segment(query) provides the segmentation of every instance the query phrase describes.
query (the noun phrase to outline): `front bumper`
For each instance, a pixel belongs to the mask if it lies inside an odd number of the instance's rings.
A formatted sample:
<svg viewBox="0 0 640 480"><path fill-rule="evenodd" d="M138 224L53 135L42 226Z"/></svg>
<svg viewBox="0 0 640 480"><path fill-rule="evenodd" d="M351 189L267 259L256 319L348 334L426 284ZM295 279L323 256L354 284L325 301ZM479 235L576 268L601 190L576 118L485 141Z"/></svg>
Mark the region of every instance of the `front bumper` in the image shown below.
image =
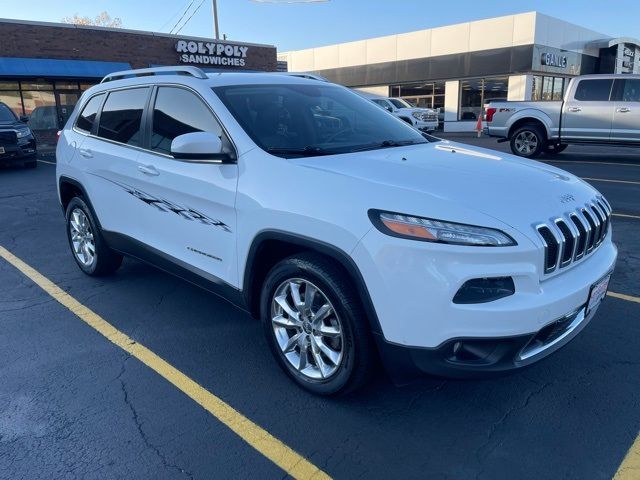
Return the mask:
<svg viewBox="0 0 640 480"><path fill-rule="evenodd" d="M417 121L415 125L415 127L422 131L426 132L430 132L435 131L438 127L438 122L439 121L435 120L434 121L430 121L426 122L422 121Z"/></svg>
<svg viewBox="0 0 640 480"><path fill-rule="evenodd" d="M462 338L452 339L433 349L401 346L384 341L381 337L377 338L378 345L384 364L395 382L401 384L409 382L422 374L426 374L452 378L477 378L488 377L526 367L547 357L567 344L585 328L595 315L598 308L594 308L586 315L586 305L582 305L579 309L549 323L539 331L517 336L490 338Z"/></svg>
<svg viewBox="0 0 640 480"><path fill-rule="evenodd" d="M587 301L592 285L613 270L617 256L617 249L611 240L611 231L595 252L568 268L550 275L543 275L542 255L538 247L520 237L518 247L479 248L416 242L387 236L374 229L363 238L352 254L366 282L378 320L376 334L383 358L391 364L390 370L396 370L397 358L407 357L416 370L458 376L460 372L503 371L523 366L547 355L575 336L591 320L592 312L565 338L537 355L518 360L517 355L533 337L551 324L582 308ZM512 277L515 287L515 294L485 303L458 304L453 302L454 295L467 280L487 277ZM484 360L474 363L449 361L456 341L478 351Z"/></svg>
<svg viewBox="0 0 640 480"><path fill-rule="evenodd" d="M37 153L36 143L34 137L26 137L24 140L20 138L16 144L1 144L0 147L4 148L4 153L0 153L0 163L7 163L15 161L21 161L36 157Z"/></svg>

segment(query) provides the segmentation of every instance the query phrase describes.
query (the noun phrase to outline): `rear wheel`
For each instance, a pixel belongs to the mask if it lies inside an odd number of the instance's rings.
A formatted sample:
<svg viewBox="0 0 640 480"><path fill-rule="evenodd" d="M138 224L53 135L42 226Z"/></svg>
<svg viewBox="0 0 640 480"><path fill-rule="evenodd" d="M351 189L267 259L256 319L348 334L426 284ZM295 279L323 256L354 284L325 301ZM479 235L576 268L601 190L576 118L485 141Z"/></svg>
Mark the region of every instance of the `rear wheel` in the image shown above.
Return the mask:
<svg viewBox="0 0 640 480"><path fill-rule="evenodd" d="M526 124L515 131L511 137L510 144L512 152L516 155L527 158L535 158L541 154L546 148L546 139L543 131L540 126L532 124Z"/></svg>
<svg viewBox="0 0 640 480"><path fill-rule="evenodd" d="M104 240L95 220L90 210L82 198L74 197L70 202L66 210L67 230L68 241L75 261L82 271L88 275L93 276L107 275L116 271L121 264L124 257L109 248Z"/></svg>
<svg viewBox="0 0 640 480"><path fill-rule="evenodd" d="M366 316L349 278L333 262L319 255L308 253L288 258L277 264L269 273L263 286L261 297L261 316L266 336L273 354L284 371L299 385L315 394L326 395L343 394L354 390L363 385L371 376L375 361L375 352Z"/></svg>

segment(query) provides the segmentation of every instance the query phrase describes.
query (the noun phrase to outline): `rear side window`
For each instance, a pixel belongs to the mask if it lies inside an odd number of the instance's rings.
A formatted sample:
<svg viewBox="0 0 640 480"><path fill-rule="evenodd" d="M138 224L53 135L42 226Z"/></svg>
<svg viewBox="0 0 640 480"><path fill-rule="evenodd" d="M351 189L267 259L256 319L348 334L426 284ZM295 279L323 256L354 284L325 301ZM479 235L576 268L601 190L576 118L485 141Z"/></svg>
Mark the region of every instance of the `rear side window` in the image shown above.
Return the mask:
<svg viewBox="0 0 640 480"><path fill-rule="evenodd" d="M111 92L107 98L101 113L98 131L98 136L107 139L121 143L134 146L141 146L142 142L142 137L141 124L144 107L149 93L149 87L115 91Z"/></svg>
<svg viewBox="0 0 640 480"><path fill-rule="evenodd" d="M608 101L610 97L611 87L612 89L613 79L596 79L592 80L581 80L576 88L575 99L581 101Z"/></svg>
<svg viewBox="0 0 640 480"><path fill-rule="evenodd" d="M104 98L105 94L100 94L91 98L87 103L78 117L76 123L76 128L77 128L88 133L92 132L93 128L99 108Z"/></svg>
<svg viewBox="0 0 640 480"><path fill-rule="evenodd" d="M172 140L176 137L184 134L198 132L209 132L213 133L222 139L225 151L230 151L230 145L224 136L220 125L212 113L199 97L186 89L174 87L160 87L157 94L153 114L153 122L151 140L151 149L159 153L170 154Z"/></svg>
<svg viewBox="0 0 640 480"><path fill-rule="evenodd" d="M640 102L640 80L632 79L626 79L625 81L624 88L622 94L622 101L627 102Z"/></svg>

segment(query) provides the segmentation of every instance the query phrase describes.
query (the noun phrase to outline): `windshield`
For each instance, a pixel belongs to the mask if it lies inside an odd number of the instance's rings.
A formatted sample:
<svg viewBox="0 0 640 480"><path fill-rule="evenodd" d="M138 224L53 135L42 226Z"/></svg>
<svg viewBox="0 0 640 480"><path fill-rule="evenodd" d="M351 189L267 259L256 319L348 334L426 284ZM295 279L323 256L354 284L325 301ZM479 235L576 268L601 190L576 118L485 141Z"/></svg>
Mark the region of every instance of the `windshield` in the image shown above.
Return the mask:
<svg viewBox="0 0 640 480"><path fill-rule="evenodd" d="M246 132L260 148L275 155L287 158L305 156L335 154L421 143L430 141L419 132L362 97L344 88L332 85L296 84L261 85L240 85L213 87L214 91Z"/></svg>
<svg viewBox="0 0 640 480"><path fill-rule="evenodd" d="M4 104L0 104L0 122L14 122L18 119L17 118L13 112L9 107Z"/></svg>
<svg viewBox="0 0 640 480"><path fill-rule="evenodd" d="M400 98L390 98L389 101L393 103L396 108L415 108L410 104L406 101Z"/></svg>

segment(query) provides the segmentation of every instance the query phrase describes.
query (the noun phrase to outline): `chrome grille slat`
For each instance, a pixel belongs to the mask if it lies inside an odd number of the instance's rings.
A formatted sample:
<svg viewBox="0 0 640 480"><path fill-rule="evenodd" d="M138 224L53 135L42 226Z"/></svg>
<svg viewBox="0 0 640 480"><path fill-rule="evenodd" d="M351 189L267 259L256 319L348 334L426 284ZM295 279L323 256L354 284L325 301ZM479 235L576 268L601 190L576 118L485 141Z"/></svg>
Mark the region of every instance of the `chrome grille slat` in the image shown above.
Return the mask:
<svg viewBox="0 0 640 480"><path fill-rule="evenodd" d="M573 211L567 212L560 217L550 219L548 222L533 224L543 243L544 249L544 273L548 274L568 266L592 253L606 238L610 227L612 210L610 204L604 198L600 196Z"/></svg>

